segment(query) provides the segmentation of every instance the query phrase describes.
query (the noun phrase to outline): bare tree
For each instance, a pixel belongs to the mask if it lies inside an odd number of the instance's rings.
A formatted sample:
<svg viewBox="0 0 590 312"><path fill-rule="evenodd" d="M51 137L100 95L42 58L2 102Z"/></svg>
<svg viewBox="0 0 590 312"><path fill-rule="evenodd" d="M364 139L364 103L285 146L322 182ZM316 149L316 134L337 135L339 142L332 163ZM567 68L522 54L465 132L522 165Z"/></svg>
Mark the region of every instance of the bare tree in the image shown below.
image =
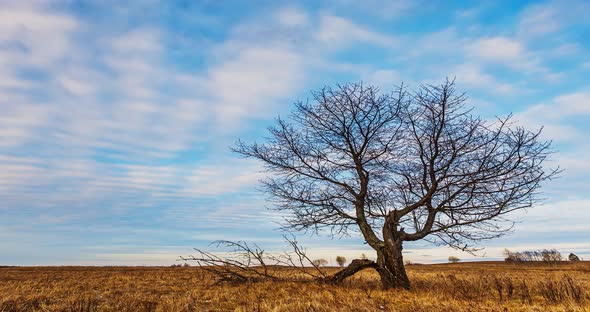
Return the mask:
<svg viewBox="0 0 590 312"><path fill-rule="evenodd" d="M334 235L346 235L360 233L377 254L377 262L363 261L363 267L375 267L380 275L383 288L399 287L410 288L410 283L405 271L402 253L403 242L424 240L464 250L473 250L470 243L503 235L513 224L504 218L507 213L531 206L537 200L540 183L555 176L557 170L546 171L542 165L551 152L550 143L539 139L540 131L531 132L514 125L509 117L489 122L474 116L465 106L466 96L455 92L453 81L447 81L439 86L423 86L418 92L410 93L402 86L392 93L380 95L377 88L360 84L348 84L334 88L325 88L313 93L312 101L294 103L294 110L288 119L277 119L265 142L249 144L239 141L234 148L236 152L262 161L270 175L262 184L277 210L290 212L284 227L291 230L307 230Z"/></svg>

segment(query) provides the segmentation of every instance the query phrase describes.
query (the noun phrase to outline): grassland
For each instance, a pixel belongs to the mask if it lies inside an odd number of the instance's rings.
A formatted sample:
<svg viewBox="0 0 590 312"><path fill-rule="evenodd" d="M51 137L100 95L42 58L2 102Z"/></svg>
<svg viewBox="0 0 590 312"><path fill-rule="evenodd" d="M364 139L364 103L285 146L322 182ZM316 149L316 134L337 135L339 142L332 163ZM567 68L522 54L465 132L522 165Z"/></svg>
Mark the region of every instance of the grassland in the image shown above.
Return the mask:
<svg viewBox="0 0 590 312"><path fill-rule="evenodd" d="M381 290L376 273L368 270L359 273L339 287L320 283L266 282L251 284L226 284L214 286L212 276L197 267L183 268L153 267L8 267L0 268L0 311L244 311L590 311L590 261L555 265L515 265L500 263L469 263L434 265L409 265L408 270L413 286L412 290ZM332 271L336 268L325 268Z"/></svg>

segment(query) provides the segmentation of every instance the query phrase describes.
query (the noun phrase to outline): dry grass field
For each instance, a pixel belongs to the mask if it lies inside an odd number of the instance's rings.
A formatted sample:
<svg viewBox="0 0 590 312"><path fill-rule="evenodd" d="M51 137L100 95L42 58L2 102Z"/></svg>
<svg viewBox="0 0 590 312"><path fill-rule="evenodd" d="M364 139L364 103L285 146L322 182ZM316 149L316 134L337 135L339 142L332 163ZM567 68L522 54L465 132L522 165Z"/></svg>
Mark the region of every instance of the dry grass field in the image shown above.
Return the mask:
<svg viewBox="0 0 590 312"><path fill-rule="evenodd" d="M8 267L0 268L0 312L15 311L590 311L590 262L566 263L552 266L544 265L516 265L488 262L432 265L410 265L407 269L414 286L412 290L381 290L376 273L369 270L361 272L340 286L319 283L267 282L248 284L226 284L214 286L212 276L197 267L181 268L155 267Z"/></svg>

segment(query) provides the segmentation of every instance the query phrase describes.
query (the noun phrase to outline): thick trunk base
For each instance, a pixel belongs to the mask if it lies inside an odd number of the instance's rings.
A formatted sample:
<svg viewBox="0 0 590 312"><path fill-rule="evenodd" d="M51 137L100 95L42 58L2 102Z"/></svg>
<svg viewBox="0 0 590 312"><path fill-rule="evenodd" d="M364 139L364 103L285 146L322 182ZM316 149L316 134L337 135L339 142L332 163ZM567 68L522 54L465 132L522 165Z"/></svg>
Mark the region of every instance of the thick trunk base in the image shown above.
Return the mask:
<svg viewBox="0 0 590 312"><path fill-rule="evenodd" d="M376 269L380 276L381 282L384 289L399 288L410 289L410 282L405 269L403 261L402 246L401 242L395 244L390 242L391 243L377 250L377 262L365 259L355 259L344 269L330 276L324 278L323 280L329 283L336 284L340 284L347 278L362 270L369 268L373 268Z"/></svg>
<svg viewBox="0 0 590 312"><path fill-rule="evenodd" d="M387 268L378 268L377 270L379 273L381 279L382 287L385 289L402 288L406 289L410 289L410 283L409 279L406 274L405 270L401 271L393 271Z"/></svg>
<svg viewBox="0 0 590 312"><path fill-rule="evenodd" d="M382 285L384 289L400 288L409 289L410 287L410 282L403 265L403 258L398 261L392 261L383 259L387 256L378 257L378 262L365 259L354 259L347 267L336 273L323 279L324 282L337 285L342 283L347 278L365 269L372 268L376 270L379 273ZM401 263L401 266L398 266L397 262Z"/></svg>
<svg viewBox="0 0 590 312"><path fill-rule="evenodd" d="M382 285L384 289L399 288L410 289L410 282L405 269L403 261L402 249L401 244L395 246L392 248L384 248L378 252L377 266L378 264L377 270L380 276Z"/></svg>

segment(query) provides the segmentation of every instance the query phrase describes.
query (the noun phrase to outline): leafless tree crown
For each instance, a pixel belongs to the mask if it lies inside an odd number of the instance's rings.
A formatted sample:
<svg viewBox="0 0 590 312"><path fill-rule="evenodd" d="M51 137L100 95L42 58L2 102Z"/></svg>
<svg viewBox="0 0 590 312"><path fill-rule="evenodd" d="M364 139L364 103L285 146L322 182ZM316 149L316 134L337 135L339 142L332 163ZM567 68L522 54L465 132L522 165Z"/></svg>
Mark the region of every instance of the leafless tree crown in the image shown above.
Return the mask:
<svg viewBox="0 0 590 312"><path fill-rule="evenodd" d="M239 141L234 150L243 155L261 160L270 174L263 184L277 210L288 212L285 228L297 230L328 231L333 235L345 235L358 231L377 254L376 261L354 262L333 280L340 281L361 269L373 267L378 271L384 288L410 288L410 282L405 270L402 251L404 242L425 240L469 251L473 250L471 243L503 235L513 224L504 217L510 212L532 206L538 199L540 183L557 175L559 169L547 170L542 166L551 153L550 143L540 139L540 130L532 132L513 124L510 116L489 121L472 115L471 110L465 105L466 97L456 92L452 80L437 86L427 85L412 93L401 86L393 93L382 94L374 87L361 84L347 84L334 89L325 88L313 93L312 101L296 103L293 113L286 119L278 119L264 143L247 144Z"/></svg>
<svg viewBox="0 0 590 312"><path fill-rule="evenodd" d="M360 84L348 84L315 92L311 101L296 103L293 113L286 119L278 118L275 126L269 128L270 136L262 143L247 144L239 141L233 150L243 155L261 160L270 174L263 184L277 210L290 212L285 225L290 229L320 231L328 228L333 235L346 234L358 229L373 248L381 248L389 236L396 241L414 241L424 239L467 250L469 242L500 236L512 226L504 217L507 213L530 206L536 201L541 182L554 176L558 170L546 170L542 165L551 152L549 142L539 140L540 130L532 132L513 124L510 116L489 121L473 116L465 104L466 97L456 92L452 80L437 86L424 86L412 94L402 86L392 93L380 94L377 88Z"/></svg>

